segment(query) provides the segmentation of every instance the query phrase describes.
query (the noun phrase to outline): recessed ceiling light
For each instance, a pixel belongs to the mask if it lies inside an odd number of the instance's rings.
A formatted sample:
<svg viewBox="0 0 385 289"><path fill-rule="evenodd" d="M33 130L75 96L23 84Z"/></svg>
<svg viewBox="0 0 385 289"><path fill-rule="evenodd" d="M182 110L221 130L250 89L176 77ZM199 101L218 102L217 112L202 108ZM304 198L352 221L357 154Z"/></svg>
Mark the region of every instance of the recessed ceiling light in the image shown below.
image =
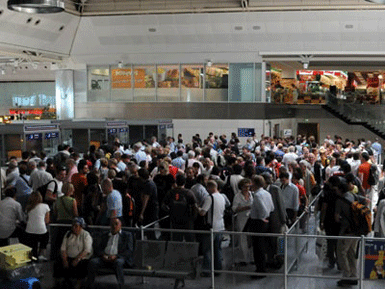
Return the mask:
<svg viewBox="0 0 385 289"><path fill-rule="evenodd" d="M30 18L27 19L26 23L30 23L32 20L31 16Z"/></svg>
<svg viewBox="0 0 385 289"><path fill-rule="evenodd" d="M255 25L257 26L253 26L252 29L255 30L260 30L261 28L261 26Z"/></svg>
<svg viewBox="0 0 385 289"><path fill-rule="evenodd" d="M1 9L0 11L0 15L5 11Z"/></svg>
<svg viewBox="0 0 385 289"><path fill-rule="evenodd" d="M62 31L63 30L65 26L64 25L60 27L59 30L60 31Z"/></svg>
<svg viewBox="0 0 385 289"><path fill-rule="evenodd" d="M148 31L151 32L155 32L158 30L155 28L149 28Z"/></svg>
<svg viewBox="0 0 385 289"><path fill-rule="evenodd" d="M35 25L38 25L40 23L40 19L38 19L35 23Z"/></svg>
<svg viewBox="0 0 385 289"><path fill-rule="evenodd" d="M243 30L243 26L235 26L234 29L235 30L239 31Z"/></svg>
<svg viewBox="0 0 385 289"><path fill-rule="evenodd" d="M39 14L56 13L64 11L64 1L62 0L8 0L7 5L8 9L18 12L21 12L33 14Z"/></svg>
<svg viewBox="0 0 385 289"><path fill-rule="evenodd" d="M353 29L354 27L355 26L351 24L348 24L344 26L346 27L344 28L349 29Z"/></svg>

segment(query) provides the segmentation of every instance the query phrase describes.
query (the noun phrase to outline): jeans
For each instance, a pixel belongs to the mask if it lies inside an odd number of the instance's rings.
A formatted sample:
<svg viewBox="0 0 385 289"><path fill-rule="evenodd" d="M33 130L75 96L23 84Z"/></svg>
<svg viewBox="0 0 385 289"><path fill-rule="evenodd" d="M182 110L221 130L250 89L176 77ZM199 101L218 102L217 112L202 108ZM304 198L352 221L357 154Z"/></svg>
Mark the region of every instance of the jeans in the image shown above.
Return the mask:
<svg viewBox="0 0 385 289"><path fill-rule="evenodd" d="M204 259L203 260L202 271L211 272L211 247L210 236L209 234L205 234L202 238L202 247L203 255ZM214 269L217 270L222 270L222 250L221 246L222 240L222 234L218 233L214 234Z"/></svg>

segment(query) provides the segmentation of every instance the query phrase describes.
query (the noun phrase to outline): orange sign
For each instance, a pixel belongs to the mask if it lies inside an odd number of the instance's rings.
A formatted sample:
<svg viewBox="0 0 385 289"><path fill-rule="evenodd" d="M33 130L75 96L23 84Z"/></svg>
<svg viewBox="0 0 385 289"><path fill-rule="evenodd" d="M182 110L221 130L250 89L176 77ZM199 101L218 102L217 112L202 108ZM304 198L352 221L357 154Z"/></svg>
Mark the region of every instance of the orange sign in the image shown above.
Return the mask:
<svg viewBox="0 0 385 289"><path fill-rule="evenodd" d="M131 88L132 70L130 69L112 69L111 74L111 88L114 89L129 89ZM145 69L134 69L134 80L135 82L134 87L137 88L145 88Z"/></svg>
<svg viewBox="0 0 385 289"><path fill-rule="evenodd" d="M111 74L111 88L114 89L127 89L131 88L131 84L132 70L130 69L112 69Z"/></svg>
<svg viewBox="0 0 385 289"><path fill-rule="evenodd" d="M146 88L145 78L146 72L145 74L145 69L134 69L135 84L134 87L137 88Z"/></svg>

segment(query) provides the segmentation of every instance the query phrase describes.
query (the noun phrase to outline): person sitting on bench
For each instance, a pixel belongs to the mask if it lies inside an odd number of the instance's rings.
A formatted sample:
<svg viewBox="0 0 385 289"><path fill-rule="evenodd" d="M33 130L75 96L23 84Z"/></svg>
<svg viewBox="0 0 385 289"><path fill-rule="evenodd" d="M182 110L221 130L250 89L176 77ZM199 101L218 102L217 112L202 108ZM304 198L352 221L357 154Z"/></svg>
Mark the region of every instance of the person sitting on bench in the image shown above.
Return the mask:
<svg viewBox="0 0 385 289"><path fill-rule="evenodd" d="M91 259L88 268L88 276L86 284L86 288L91 288L95 280L98 269L103 268L109 268L113 269L117 278L119 289L123 288L124 284L124 277L123 268L126 264L129 266L133 264L133 239L132 234L121 230L121 222L118 218L111 219L110 228L110 232L103 235L99 246L94 252L98 257Z"/></svg>

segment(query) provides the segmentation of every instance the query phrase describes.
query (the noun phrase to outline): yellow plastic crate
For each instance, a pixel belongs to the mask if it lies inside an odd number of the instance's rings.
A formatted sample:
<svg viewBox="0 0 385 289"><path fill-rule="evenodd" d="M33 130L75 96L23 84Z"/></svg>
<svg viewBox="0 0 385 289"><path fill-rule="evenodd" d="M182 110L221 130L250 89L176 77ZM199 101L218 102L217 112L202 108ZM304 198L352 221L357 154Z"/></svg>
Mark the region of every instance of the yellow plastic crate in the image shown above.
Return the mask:
<svg viewBox="0 0 385 289"><path fill-rule="evenodd" d="M31 254L32 248L31 248L20 243L18 244L10 245L8 246L0 247L0 268L5 269L14 269L22 266L31 261Z"/></svg>

